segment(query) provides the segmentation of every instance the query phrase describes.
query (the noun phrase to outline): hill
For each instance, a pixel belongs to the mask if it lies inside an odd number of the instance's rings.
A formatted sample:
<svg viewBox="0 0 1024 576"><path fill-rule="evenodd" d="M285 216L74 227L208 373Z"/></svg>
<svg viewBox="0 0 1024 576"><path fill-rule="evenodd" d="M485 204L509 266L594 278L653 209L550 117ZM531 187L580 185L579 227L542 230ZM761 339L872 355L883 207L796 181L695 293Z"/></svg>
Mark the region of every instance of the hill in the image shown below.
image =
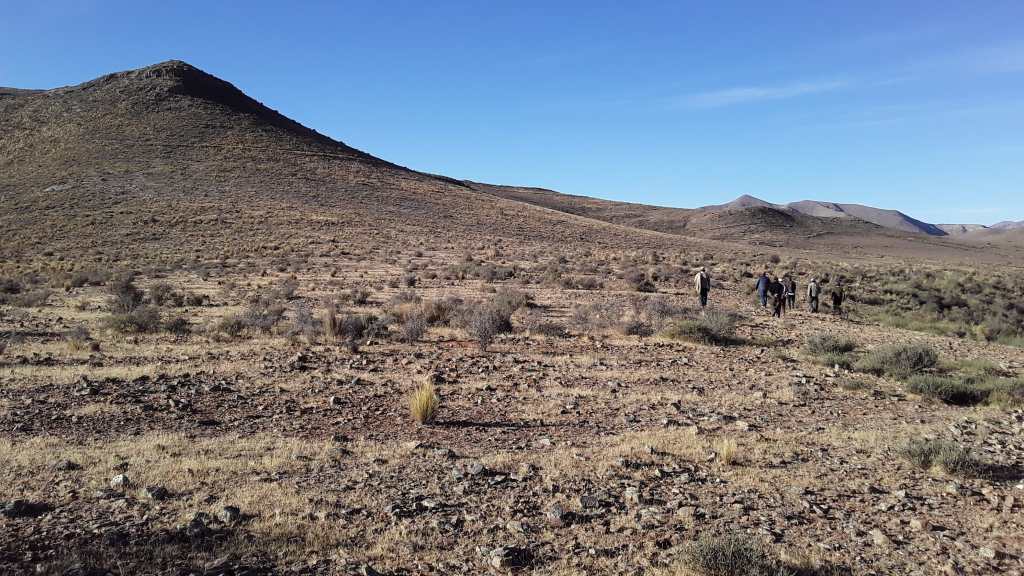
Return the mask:
<svg viewBox="0 0 1024 576"><path fill-rule="evenodd" d="M456 180L413 171L372 156L301 125L245 95L235 87L184 62L174 61L105 76L76 86L46 90L4 90L0 105L0 234L9 239L0 248L0 256L13 260L36 259L42 250L69 258L86 253L92 259L116 261L186 261L230 258L242 253L327 252L363 236L404 241L446 243L484 237L505 237L528 243L551 241L602 243L664 243L657 236L555 212L529 208L518 202L496 200Z"/></svg>

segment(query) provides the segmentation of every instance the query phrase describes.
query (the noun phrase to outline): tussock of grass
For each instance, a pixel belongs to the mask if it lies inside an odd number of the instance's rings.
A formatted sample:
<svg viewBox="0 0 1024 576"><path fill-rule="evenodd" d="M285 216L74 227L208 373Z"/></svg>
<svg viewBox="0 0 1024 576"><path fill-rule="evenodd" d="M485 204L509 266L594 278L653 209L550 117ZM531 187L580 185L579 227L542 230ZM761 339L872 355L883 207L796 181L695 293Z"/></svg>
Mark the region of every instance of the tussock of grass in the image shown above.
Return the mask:
<svg viewBox="0 0 1024 576"><path fill-rule="evenodd" d="M747 536L739 534L731 534L726 536L704 536L685 547L680 562L668 573L677 576L837 576L849 574L848 570L834 566L823 566L809 562L793 563L781 560L765 545Z"/></svg>
<svg viewBox="0 0 1024 576"><path fill-rule="evenodd" d="M984 404L1011 407L1024 405L1024 380L1018 379L957 377L926 375L919 375L910 379L906 386L909 392L936 399L948 404L959 406L969 406Z"/></svg>
<svg viewBox="0 0 1024 576"><path fill-rule="evenodd" d="M440 401L433 384L429 383L425 383L415 390L409 397L409 404L410 412L414 420L420 424L429 424L434 422Z"/></svg>
<svg viewBox="0 0 1024 576"><path fill-rule="evenodd" d="M844 337L839 337L828 334L817 334L809 337L805 340L803 348L805 352L813 356L822 356L844 354L850 353L855 350L857 346L856 342L851 339Z"/></svg>
<svg viewBox="0 0 1024 576"><path fill-rule="evenodd" d="M937 439L912 439L901 451L901 455L916 467L925 470L938 470L950 475L965 477L972 477L980 475L984 468L983 463L974 456L969 449L962 446L956 442Z"/></svg>
<svg viewBox="0 0 1024 576"><path fill-rule="evenodd" d="M935 366L938 361L938 353L929 346L921 344L894 344L877 348L870 351L853 365L856 370L877 375L882 375L899 378L906 378Z"/></svg>
<svg viewBox="0 0 1024 576"><path fill-rule="evenodd" d="M715 446L718 457L721 462L727 465L735 465L741 463L741 452L736 440L729 438L725 438L718 441Z"/></svg>
<svg viewBox="0 0 1024 576"><path fill-rule="evenodd" d="M693 320L682 320L671 325L662 332L664 337L677 340L684 340L703 344L724 345L735 343L735 320L732 315L719 311L709 310L701 318Z"/></svg>

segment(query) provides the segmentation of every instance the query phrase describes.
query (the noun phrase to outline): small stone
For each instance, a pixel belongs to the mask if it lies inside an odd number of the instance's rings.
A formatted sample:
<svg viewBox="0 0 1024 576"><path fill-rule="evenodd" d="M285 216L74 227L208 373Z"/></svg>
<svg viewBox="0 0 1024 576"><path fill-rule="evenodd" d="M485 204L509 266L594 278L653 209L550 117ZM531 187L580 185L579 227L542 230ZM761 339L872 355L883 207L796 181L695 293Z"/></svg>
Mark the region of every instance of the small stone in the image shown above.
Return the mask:
<svg viewBox="0 0 1024 576"><path fill-rule="evenodd" d="M565 526L568 522L568 512L559 504L555 504L550 508L546 514L547 523L553 526Z"/></svg>
<svg viewBox="0 0 1024 576"><path fill-rule="evenodd" d="M486 468L479 462L472 462L466 469L466 473L472 476L477 476L483 474Z"/></svg>
<svg viewBox="0 0 1024 576"><path fill-rule="evenodd" d="M506 523L506 530L512 533L521 534L526 533L525 525L521 521L517 520L511 520Z"/></svg>
<svg viewBox="0 0 1024 576"><path fill-rule="evenodd" d="M155 485L157 486L148 486L143 490L144 496L152 500L158 501L166 499L169 495L169 491L162 486Z"/></svg>
<svg viewBox="0 0 1024 576"><path fill-rule="evenodd" d="M46 503L17 499L7 503L0 508L0 515L9 518L37 517L42 515L50 510L50 506Z"/></svg>
<svg viewBox="0 0 1024 576"><path fill-rule="evenodd" d="M886 547L890 545L891 541L881 530L876 528L868 532L869 533L875 546Z"/></svg>
<svg viewBox="0 0 1024 576"><path fill-rule="evenodd" d="M492 550L489 555L490 559L490 565L495 568L519 568L528 566L532 558L528 550L521 548L504 546L500 546Z"/></svg>
<svg viewBox="0 0 1024 576"><path fill-rule="evenodd" d="M117 490L123 490L130 485L130 481L126 474L118 474L111 479L110 484L111 488Z"/></svg>
<svg viewBox="0 0 1024 576"><path fill-rule="evenodd" d="M382 574L371 566L367 564L362 566L359 573L363 576L382 576Z"/></svg>
<svg viewBox="0 0 1024 576"><path fill-rule="evenodd" d="M929 522L916 518L910 520L909 525L911 529L918 531L925 531L929 529Z"/></svg>
<svg viewBox="0 0 1024 576"><path fill-rule="evenodd" d="M342 398L338 396L331 396L329 399L329 405L333 407L337 407L342 406L344 402Z"/></svg>
<svg viewBox="0 0 1024 576"><path fill-rule="evenodd" d="M625 501L630 504L641 504L641 496L638 487L630 486L625 489L624 496Z"/></svg>
<svg viewBox="0 0 1024 576"><path fill-rule="evenodd" d="M218 518L225 524L231 524L237 522L241 517L241 512L238 507L229 505L230 506L225 506L218 512Z"/></svg>
<svg viewBox="0 0 1024 576"><path fill-rule="evenodd" d="M81 466L75 462L67 459L61 461L54 465L54 469L58 471L73 471L80 470Z"/></svg>
<svg viewBox="0 0 1024 576"><path fill-rule="evenodd" d="M979 548L978 553L980 557L991 560L995 560L999 557L999 553L994 549L988 546Z"/></svg>

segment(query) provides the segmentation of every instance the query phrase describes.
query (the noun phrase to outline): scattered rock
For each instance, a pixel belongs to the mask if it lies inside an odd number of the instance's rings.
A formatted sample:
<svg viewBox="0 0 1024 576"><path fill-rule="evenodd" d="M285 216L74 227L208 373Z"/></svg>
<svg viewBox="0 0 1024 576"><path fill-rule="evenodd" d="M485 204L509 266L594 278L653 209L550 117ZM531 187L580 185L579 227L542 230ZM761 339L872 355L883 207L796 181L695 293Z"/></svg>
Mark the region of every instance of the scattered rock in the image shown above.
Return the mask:
<svg viewBox="0 0 1024 576"><path fill-rule="evenodd" d="M874 545L880 547L888 547L891 543L890 538L886 535L878 528L869 531L869 534L872 538Z"/></svg>
<svg viewBox="0 0 1024 576"><path fill-rule="evenodd" d="M148 486L144 488L143 493L146 498L156 501L164 500L169 497L169 492L165 487L157 485L152 486Z"/></svg>
<svg viewBox="0 0 1024 576"><path fill-rule="evenodd" d="M54 465L54 469L58 471L73 471L80 470L82 467L75 462L67 459L60 461Z"/></svg>
<svg viewBox="0 0 1024 576"><path fill-rule="evenodd" d="M131 482L126 474L119 474L110 479L110 487L115 490L123 490L130 486Z"/></svg>
<svg viewBox="0 0 1024 576"><path fill-rule="evenodd" d="M569 524L570 517L568 512L559 504L555 504L546 513L546 519L549 525L557 527L564 526Z"/></svg>
<svg viewBox="0 0 1024 576"><path fill-rule="evenodd" d="M491 550L489 557L489 562L492 567L497 568L520 568L528 566L532 560L532 556L528 549L506 546L502 546Z"/></svg>
<svg viewBox="0 0 1024 576"><path fill-rule="evenodd" d="M235 506L229 505L223 507L218 513L218 518L225 524L232 524L241 519L241 512L239 508Z"/></svg>
<svg viewBox="0 0 1024 576"><path fill-rule="evenodd" d="M0 515L9 518L14 518L37 517L49 512L51 509L47 503L24 500L20 498L6 503L0 509Z"/></svg>

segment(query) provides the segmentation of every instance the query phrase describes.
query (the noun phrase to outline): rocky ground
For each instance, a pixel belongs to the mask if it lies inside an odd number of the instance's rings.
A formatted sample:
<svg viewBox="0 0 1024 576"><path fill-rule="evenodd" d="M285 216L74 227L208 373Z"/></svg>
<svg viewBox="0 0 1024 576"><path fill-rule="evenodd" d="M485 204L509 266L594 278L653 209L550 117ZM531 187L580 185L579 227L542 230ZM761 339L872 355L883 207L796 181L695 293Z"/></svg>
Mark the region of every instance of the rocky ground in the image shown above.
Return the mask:
<svg viewBox="0 0 1024 576"><path fill-rule="evenodd" d="M703 536L741 534L764 544L781 557L853 574L1024 574L1024 410L1010 408L949 406L908 394L898 381L817 364L800 350L806 336L824 333L848 335L864 350L889 342L927 342L945 361L986 360L1012 376L1024 373L1024 350L904 331L799 310L778 321L754 304L742 283L727 284L712 294L712 307L740 314L735 344L709 345L577 327L571 319L575 303L611 306L639 298L694 305L684 285L644 296L612 286L594 292L527 285L534 304L513 316L515 329L482 351L456 328L432 328L415 344L379 337L356 351L275 332L224 338L198 330L187 338L166 334L118 335L100 328L106 294L100 286L71 289L40 308L0 307L0 330L9 340L0 358L0 569L6 573L301 574L445 574L518 572L544 574L686 574L678 564L687 544ZM948 438L971 448L987 465L977 478L917 469L899 455L909 438ZM241 304L242 296L209 279L181 273L171 283L210 295L210 304L185 309L197 326L209 325ZM406 396L425 381L434 383L442 399L435 423L420 426L411 419ZM422 280L414 290L423 298L485 294L481 280ZM350 286L399 273L377 262L330 285ZM321 301L329 289L323 277L301 277L295 298ZM527 329L527 316L565 326L565 334L540 335ZM91 328L90 346L71 346L65 331L82 324ZM399 289L383 287L362 307L375 311Z"/></svg>

